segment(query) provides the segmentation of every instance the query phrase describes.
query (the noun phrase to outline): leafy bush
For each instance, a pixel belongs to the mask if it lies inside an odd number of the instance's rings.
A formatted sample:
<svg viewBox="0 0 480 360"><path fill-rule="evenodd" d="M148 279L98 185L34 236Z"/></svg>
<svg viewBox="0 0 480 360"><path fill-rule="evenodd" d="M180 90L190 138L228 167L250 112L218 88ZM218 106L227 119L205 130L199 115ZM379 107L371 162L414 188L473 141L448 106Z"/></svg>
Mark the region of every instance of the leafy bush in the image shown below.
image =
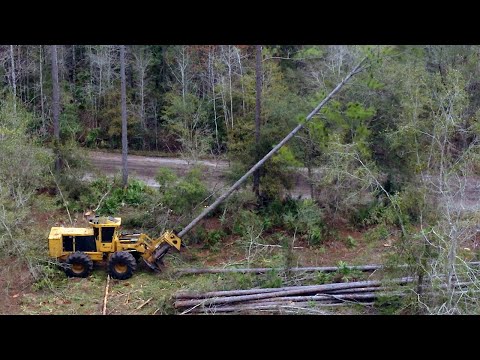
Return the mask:
<svg viewBox="0 0 480 360"><path fill-rule="evenodd" d="M324 272L317 272L315 275L315 284L320 284L318 285L329 283L331 283L333 279L333 274L328 273Z"/></svg>
<svg viewBox="0 0 480 360"><path fill-rule="evenodd" d="M356 227L364 227L376 221L377 213L382 207L379 203L377 199L368 203L360 205L356 208L354 208L350 216L349 223Z"/></svg>
<svg viewBox="0 0 480 360"><path fill-rule="evenodd" d="M241 210L235 218L233 227L232 232L237 235L243 236L247 236L250 234L261 232L263 229L263 221L261 217L254 212L249 210Z"/></svg>
<svg viewBox="0 0 480 360"><path fill-rule="evenodd" d="M385 241L391 234L391 233L388 227L384 224L381 224L377 226L370 229L362 235L365 239L365 240L374 242L381 241Z"/></svg>
<svg viewBox="0 0 480 360"><path fill-rule="evenodd" d="M358 244L356 240L351 236L349 235L344 239L345 243L348 248L353 248L357 246Z"/></svg>
<svg viewBox="0 0 480 360"><path fill-rule="evenodd" d="M185 213L190 213L202 203L207 197L209 193L206 186L201 179L201 172L199 168L194 168L183 178L179 179L171 170L165 169L161 169L157 174L155 178L160 185L159 189L163 203L177 215L181 215Z"/></svg>
<svg viewBox="0 0 480 360"><path fill-rule="evenodd" d="M324 240L328 233L327 228L323 220L323 215L321 209L310 199L301 201L298 207L296 214L288 213L284 215L284 221L287 227L291 230L296 229L298 233L305 236L310 245L318 245Z"/></svg>
<svg viewBox="0 0 480 360"><path fill-rule="evenodd" d="M343 282L346 282L358 280L362 276L362 272L358 270L354 269L351 269L347 263L343 261L339 261L337 265L338 269L333 277Z"/></svg>
<svg viewBox="0 0 480 360"><path fill-rule="evenodd" d="M260 287L265 288L278 288L283 286L283 281L281 276L279 276L278 272L273 269L269 271L261 278L261 282Z"/></svg>
<svg viewBox="0 0 480 360"><path fill-rule="evenodd" d="M220 243L222 239L226 236L225 232L221 230L214 230L207 232L207 234L205 240L205 246L209 249L214 251L218 251L220 247Z"/></svg>
<svg viewBox="0 0 480 360"><path fill-rule="evenodd" d="M126 190L122 187L117 176L110 180L107 176L103 176L88 183L73 180L75 181L65 185L64 190L68 195L69 203L69 207L74 210L81 211L98 207L97 215L115 215L121 207L127 206L138 207L147 203L154 192L142 181L135 179L130 179ZM76 189L72 189L75 185Z"/></svg>
<svg viewBox="0 0 480 360"><path fill-rule="evenodd" d="M298 210L298 202L290 197L285 198L287 199L282 200L278 199L274 199L265 205L264 207L260 208L259 213L267 220L267 224L271 224L271 227L284 225L285 221L284 216L286 213L290 213L297 214Z"/></svg>

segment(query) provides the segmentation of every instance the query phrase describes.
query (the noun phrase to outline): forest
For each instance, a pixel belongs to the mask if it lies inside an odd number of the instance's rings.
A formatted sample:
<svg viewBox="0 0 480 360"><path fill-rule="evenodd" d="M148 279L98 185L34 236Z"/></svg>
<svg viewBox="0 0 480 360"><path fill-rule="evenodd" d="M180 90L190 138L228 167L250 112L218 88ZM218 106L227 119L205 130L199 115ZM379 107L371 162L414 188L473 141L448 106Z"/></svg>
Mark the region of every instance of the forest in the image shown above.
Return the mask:
<svg viewBox="0 0 480 360"><path fill-rule="evenodd" d="M0 314L253 314L479 314L480 199L480 46L463 45L0 45ZM100 262L87 277L66 277L58 260L49 256L49 235L51 227L88 227L88 215L111 216L122 218L122 229L157 237L169 229L178 233L300 124L304 126L238 189L181 239L185 246L166 255L159 274L139 262L137 272L128 280L109 279L108 266ZM308 120L308 115L355 69L360 69ZM270 290L276 297L265 296Z"/></svg>

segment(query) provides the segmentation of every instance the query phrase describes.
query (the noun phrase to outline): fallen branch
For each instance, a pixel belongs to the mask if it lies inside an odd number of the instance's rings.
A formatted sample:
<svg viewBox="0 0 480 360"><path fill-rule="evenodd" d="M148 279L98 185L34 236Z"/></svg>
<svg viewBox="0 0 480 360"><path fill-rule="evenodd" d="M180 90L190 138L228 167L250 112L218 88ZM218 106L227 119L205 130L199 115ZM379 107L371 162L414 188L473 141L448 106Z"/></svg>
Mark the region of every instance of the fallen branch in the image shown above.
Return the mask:
<svg viewBox="0 0 480 360"><path fill-rule="evenodd" d="M114 180L111 185L108 187L107 191L102 197L99 202L97 206L93 211L94 212L98 211L102 203L105 198L110 192L113 186L114 182Z"/></svg>
<svg viewBox="0 0 480 360"><path fill-rule="evenodd" d="M282 245L270 244L265 244L254 242L252 244L257 246L270 247L283 248L283 246ZM305 247L295 246L291 248L294 249L302 249Z"/></svg>
<svg viewBox="0 0 480 360"><path fill-rule="evenodd" d="M152 300L153 299L152 297L150 298L137 307L136 310L140 310L142 308Z"/></svg>
<svg viewBox="0 0 480 360"><path fill-rule="evenodd" d="M104 301L102 314L105 315L106 315L107 302L108 298L108 294L109 286L110 277L111 276L107 275L107 279L105 291Z"/></svg>

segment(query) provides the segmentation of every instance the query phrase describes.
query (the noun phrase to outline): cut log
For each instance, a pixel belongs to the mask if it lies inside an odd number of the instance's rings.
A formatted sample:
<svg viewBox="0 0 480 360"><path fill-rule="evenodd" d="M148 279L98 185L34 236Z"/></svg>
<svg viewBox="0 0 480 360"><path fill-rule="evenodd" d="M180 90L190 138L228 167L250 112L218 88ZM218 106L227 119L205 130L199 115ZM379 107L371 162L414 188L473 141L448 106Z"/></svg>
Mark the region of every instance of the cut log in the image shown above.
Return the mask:
<svg viewBox="0 0 480 360"><path fill-rule="evenodd" d="M279 290L272 292L273 291L268 292L256 293L250 295L230 296L217 297L200 299L183 300L177 300L175 303L175 308L184 307L191 307L200 304L208 305L219 304L228 304L242 302L252 300L256 300L295 295L310 295L332 290L337 290L355 287L361 288L366 287L380 286L380 281L361 281L363 282L349 283L341 283L307 286L290 287L288 290ZM396 280L400 283L405 283L413 280L410 278ZM261 290L271 290L269 289L258 289Z"/></svg>
<svg viewBox="0 0 480 360"><path fill-rule="evenodd" d="M238 290L216 291L203 293L195 292L179 292L175 294L175 299L196 299L205 298L222 297L269 293L294 289L299 290L304 290L306 291L311 290L314 292L323 292L331 290L364 287L363 284L368 283L370 287L376 287L382 284L378 281L366 281L362 282L338 283L331 284L317 285L292 286L276 288L258 288L254 289Z"/></svg>
<svg viewBox="0 0 480 360"><path fill-rule="evenodd" d="M281 311L284 312L288 310L296 310L295 312L303 311L313 310L317 308L328 307L335 307L348 306L351 304L345 303L320 303L313 305L309 302L299 302L291 304L283 303L267 302L269 303L263 303L251 305L244 305L226 306L207 308L197 308L191 312L195 314L204 313L211 314L220 313L237 312L260 311L273 311L277 312ZM358 303L364 306L371 306L375 304L372 302L367 302L363 303Z"/></svg>
<svg viewBox="0 0 480 360"><path fill-rule="evenodd" d="M384 287L366 287L364 288L353 288L347 289L333 290L328 292L328 294L340 294L359 293L376 291L384 291L387 289Z"/></svg>
<svg viewBox="0 0 480 360"><path fill-rule="evenodd" d="M257 274L266 273L270 271L284 272L287 269L283 268L203 268L189 268L185 269L180 269L175 272L177 275L200 274L230 273L253 273ZM339 268L334 266L328 266L324 267L294 267L289 269L290 272L335 272L339 270ZM382 268L382 265L364 265L362 266L348 266L348 269L352 270L356 270L365 272L377 270Z"/></svg>
<svg viewBox="0 0 480 360"><path fill-rule="evenodd" d="M316 295L298 296L280 297L276 298L272 298L272 300L277 301L286 301L297 302L302 301L323 302L330 302L333 300L343 301L344 300L352 301L359 300L372 299L376 298L379 294L371 293L363 293L361 294L328 294ZM259 302L268 301L268 299L261 300L257 300L248 302L249 303L254 303Z"/></svg>

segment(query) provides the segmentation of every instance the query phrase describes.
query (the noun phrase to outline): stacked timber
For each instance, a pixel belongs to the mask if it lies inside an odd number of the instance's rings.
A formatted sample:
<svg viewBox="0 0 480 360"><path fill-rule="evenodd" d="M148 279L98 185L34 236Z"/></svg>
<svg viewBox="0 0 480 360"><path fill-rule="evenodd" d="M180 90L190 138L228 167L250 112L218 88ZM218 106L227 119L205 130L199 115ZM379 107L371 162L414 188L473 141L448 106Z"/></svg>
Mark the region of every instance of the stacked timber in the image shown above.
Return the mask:
<svg viewBox="0 0 480 360"><path fill-rule="evenodd" d="M387 288L379 281L363 281L317 285L293 286L277 288L257 288L253 289L206 292L178 292L175 296L175 308L187 313L244 313L260 311L279 311L290 308L303 309L331 306L338 306L356 304L371 306L380 293L385 294L402 296L401 286L413 281L413 278L402 278L390 282L391 285L397 285L395 291L391 290L387 292Z"/></svg>

